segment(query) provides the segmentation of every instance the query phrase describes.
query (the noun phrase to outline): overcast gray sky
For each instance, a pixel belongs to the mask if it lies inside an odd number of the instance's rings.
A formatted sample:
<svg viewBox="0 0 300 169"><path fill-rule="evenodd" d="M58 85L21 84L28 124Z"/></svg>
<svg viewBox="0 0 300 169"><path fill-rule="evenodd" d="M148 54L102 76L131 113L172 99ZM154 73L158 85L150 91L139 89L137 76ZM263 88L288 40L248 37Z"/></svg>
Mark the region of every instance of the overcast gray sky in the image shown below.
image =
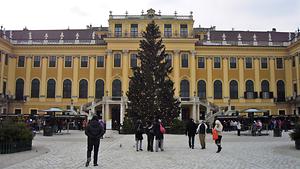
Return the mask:
<svg viewBox="0 0 300 169"><path fill-rule="evenodd" d="M193 15L195 22L194 27L205 27L216 26L218 30L230 30L233 28L236 30L252 30L265 31L270 30L274 27L279 31L289 31L294 32L300 25L300 0L3 0L1 3L0 25L3 25L7 30L14 29L23 29L26 25L28 29L65 29L69 27L72 29L77 28L86 28L86 25L91 24L94 26L108 26L108 21L109 11L113 11L113 15L123 15L127 9L129 15L140 14L143 9L145 11L151 7L157 11L161 10L162 14L169 15L177 11L178 15L189 15L190 11L193 11Z"/></svg>

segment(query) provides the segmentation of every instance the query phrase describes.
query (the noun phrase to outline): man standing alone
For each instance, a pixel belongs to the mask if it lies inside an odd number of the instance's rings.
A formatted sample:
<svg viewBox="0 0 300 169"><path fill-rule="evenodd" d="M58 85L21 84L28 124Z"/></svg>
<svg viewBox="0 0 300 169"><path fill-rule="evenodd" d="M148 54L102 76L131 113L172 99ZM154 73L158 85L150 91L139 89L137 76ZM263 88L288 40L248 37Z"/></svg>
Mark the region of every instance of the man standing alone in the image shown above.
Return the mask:
<svg viewBox="0 0 300 169"><path fill-rule="evenodd" d="M205 139L207 126L203 120L200 120L200 124L198 125L197 132L199 134L199 138L202 150L203 148L204 150L206 146Z"/></svg>
<svg viewBox="0 0 300 169"><path fill-rule="evenodd" d="M86 128L85 133L88 137L88 142L87 140L88 145L87 152L87 161L85 166L88 167L91 160L91 152L94 148L94 166L98 166L97 159L98 161L98 153L100 141L100 139L104 133L104 131L103 127L99 124L97 116L93 116L92 120L89 122Z"/></svg>
<svg viewBox="0 0 300 169"><path fill-rule="evenodd" d="M186 130L185 134L188 135L189 147L193 149L194 149L194 140L196 132L197 126L192 118L191 118L187 124L186 126Z"/></svg>

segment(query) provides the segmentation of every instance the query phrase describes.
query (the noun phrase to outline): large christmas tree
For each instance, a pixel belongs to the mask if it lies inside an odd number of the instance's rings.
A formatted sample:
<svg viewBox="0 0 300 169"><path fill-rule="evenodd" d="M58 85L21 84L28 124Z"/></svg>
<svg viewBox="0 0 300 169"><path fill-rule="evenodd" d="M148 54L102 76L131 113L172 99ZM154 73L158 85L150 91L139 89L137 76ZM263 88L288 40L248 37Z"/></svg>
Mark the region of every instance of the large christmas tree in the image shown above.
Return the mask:
<svg viewBox="0 0 300 169"><path fill-rule="evenodd" d="M129 91L127 92L128 102L128 106L127 113L126 117L134 121L137 119L140 119L144 122L148 120L152 121L156 117L160 118L168 126L174 118L178 117L180 110L179 106L180 102L174 98L174 92L173 83L170 78L169 75L172 71L171 65L166 62L167 55L165 52L165 47L162 43L161 34L158 25L157 26L153 20L152 22L147 25L146 30L142 34L143 38L140 42L140 49L137 57L141 62L140 66L132 68L133 74L130 78Z"/></svg>

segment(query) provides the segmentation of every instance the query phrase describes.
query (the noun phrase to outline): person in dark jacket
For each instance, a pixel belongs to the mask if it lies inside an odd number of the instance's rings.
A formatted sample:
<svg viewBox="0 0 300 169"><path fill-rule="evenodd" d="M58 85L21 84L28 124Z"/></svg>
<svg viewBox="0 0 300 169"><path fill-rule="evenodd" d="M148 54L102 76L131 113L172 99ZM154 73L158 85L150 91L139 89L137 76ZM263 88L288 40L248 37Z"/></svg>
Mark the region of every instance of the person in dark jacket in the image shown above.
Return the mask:
<svg viewBox="0 0 300 169"><path fill-rule="evenodd" d="M135 133L136 147L136 151L143 151L142 147L143 133L143 127L142 122L139 118L139 120L137 120L137 122L135 126Z"/></svg>
<svg viewBox="0 0 300 169"><path fill-rule="evenodd" d="M91 152L94 148L94 166L98 166L97 159L98 161L98 153L100 141L100 139L103 135L104 134L104 130L102 126L100 125L98 121L98 117L97 116L93 116L92 120L89 122L86 128L85 133L86 134L88 138L87 143L88 143L87 152L87 158L86 167L88 167L91 160Z"/></svg>
<svg viewBox="0 0 300 169"><path fill-rule="evenodd" d="M164 133L161 130L161 126L163 129L163 127L162 123L160 119L156 119L154 123L154 127L155 143L155 151L158 152L158 148L160 148L161 151L164 151L163 144L164 137Z"/></svg>
<svg viewBox="0 0 300 169"><path fill-rule="evenodd" d="M194 143L196 131L197 127L193 119L191 118L188 122L186 126L186 129L185 134L187 135L189 139L188 138L189 146L190 148L194 149Z"/></svg>
<svg viewBox="0 0 300 169"><path fill-rule="evenodd" d="M148 120L146 128L147 140L148 145L147 147L147 151L149 151L153 152L153 148L154 134L154 128L153 124L149 121Z"/></svg>

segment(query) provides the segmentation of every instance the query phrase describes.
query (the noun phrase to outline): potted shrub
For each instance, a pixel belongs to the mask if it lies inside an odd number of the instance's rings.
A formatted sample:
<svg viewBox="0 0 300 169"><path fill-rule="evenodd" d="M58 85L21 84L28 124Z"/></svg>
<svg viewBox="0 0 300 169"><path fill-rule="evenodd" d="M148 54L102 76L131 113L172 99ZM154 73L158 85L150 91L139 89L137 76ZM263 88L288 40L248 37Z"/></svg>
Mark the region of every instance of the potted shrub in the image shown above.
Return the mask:
<svg viewBox="0 0 300 169"><path fill-rule="evenodd" d="M6 120L1 122L0 127L0 153L3 154L18 152L22 151L31 150L32 146L33 133L32 132L30 128L26 126L27 125L23 122L15 122L10 120Z"/></svg>
<svg viewBox="0 0 300 169"><path fill-rule="evenodd" d="M295 128L290 134L291 139L295 141L295 145L296 149L300 150L300 123L298 122L295 126Z"/></svg>

